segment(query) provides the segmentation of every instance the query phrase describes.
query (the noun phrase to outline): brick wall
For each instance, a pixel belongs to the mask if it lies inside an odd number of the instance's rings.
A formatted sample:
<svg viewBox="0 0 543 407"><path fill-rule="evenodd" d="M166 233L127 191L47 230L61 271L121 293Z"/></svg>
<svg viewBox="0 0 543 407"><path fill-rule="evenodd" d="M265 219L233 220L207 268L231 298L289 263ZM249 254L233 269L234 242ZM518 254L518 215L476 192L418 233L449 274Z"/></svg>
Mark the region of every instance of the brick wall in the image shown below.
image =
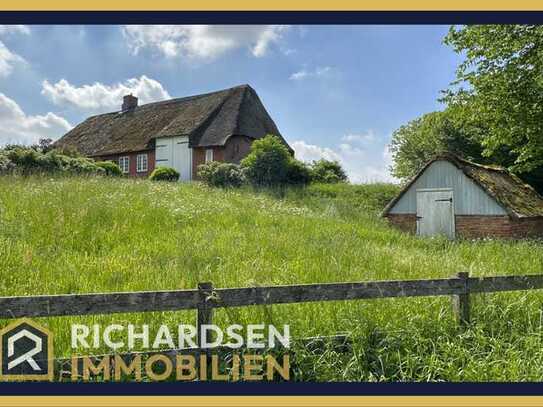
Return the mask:
<svg viewBox="0 0 543 407"><path fill-rule="evenodd" d="M226 162L239 164L242 159L246 157L249 153L251 149L252 139L244 136L233 136L228 139L225 145L224 152L224 161Z"/></svg>
<svg viewBox="0 0 543 407"><path fill-rule="evenodd" d="M250 151L252 139L244 136L233 136L229 138L224 147L217 146L213 147L213 157L214 161L218 161L238 164ZM193 179L198 179L197 174L198 166L205 163L205 152L207 148L198 147L192 149L192 154L193 160L192 167Z"/></svg>
<svg viewBox="0 0 543 407"><path fill-rule="evenodd" d="M416 234L416 214L388 214L387 218L390 224L405 232Z"/></svg>
<svg viewBox="0 0 543 407"><path fill-rule="evenodd" d="M501 238L543 237L543 219L539 218L529 219L512 219L508 216L461 215L455 215L456 236L468 239L490 237ZM406 232L412 233L416 233L416 214L389 214L387 218L390 224Z"/></svg>
<svg viewBox="0 0 543 407"><path fill-rule="evenodd" d="M490 216L468 215L455 215L456 232L458 236L466 238L480 238L487 237L508 238L512 237L511 221L508 216Z"/></svg>
<svg viewBox="0 0 543 407"><path fill-rule="evenodd" d="M129 157L129 173L126 175L133 177L147 177L154 170L155 166L155 150L147 150L149 151L144 151L114 155L95 157L96 161L112 161L118 163L119 158L127 156ZM137 171L137 154L147 154L148 160L148 171L142 172Z"/></svg>
<svg viewBox="0 0 543 407"><path fill-rule="evenodd" d="M198 178L197 174L198 166L205 163L205 156L207 148L198 147L192 149L192 178L197 180ZM224 147L211 147L213 150L213 161L223 161L224 153Z"/></svg>
<svg viewBox="0 0 543 407"><path fill-rule="evenodd" d="M532 218L530 219L520 219L512 221L512 234L516 237L543 237L543 218Z"/></svg>

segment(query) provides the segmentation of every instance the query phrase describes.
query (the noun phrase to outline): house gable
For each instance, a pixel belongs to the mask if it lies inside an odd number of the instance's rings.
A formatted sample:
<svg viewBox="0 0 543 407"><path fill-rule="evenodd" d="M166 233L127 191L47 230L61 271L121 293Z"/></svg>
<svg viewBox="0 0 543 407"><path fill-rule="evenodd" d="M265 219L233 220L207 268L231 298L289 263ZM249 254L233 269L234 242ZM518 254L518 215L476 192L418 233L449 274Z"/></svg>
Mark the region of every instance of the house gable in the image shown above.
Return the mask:
<svg viewBox="0 0 543 407"><path fill-rule="evenodd" d="M464 172L447 160L436 160L431 163L415 180L388 211L389 214L414 214L417 212L416 203L416 189L449 188L453 189L455 215L507 215L507 211L491 196L470 178L464 174Z"/></svg>

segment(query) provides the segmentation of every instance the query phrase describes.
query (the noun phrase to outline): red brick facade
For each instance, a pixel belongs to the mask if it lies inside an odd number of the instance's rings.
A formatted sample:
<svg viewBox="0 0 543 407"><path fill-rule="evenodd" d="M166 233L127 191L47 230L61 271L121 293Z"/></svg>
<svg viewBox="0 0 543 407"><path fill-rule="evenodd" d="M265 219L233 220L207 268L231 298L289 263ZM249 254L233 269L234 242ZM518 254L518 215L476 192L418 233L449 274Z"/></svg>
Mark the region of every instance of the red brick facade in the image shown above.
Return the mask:
<svg viewBox="0 0 543 407"><path fill-rule="evenodd" d="M387 219L391 225L392 225L405 232L416 234L416 214L388 214Z"/></svg>
<svg viewBox="0 0 543 407"><path fill-rule="evenodd" d="M244 136L232 136L227 141L224 146L209 147L213 149L213 160L218 161L238 164L250 151L252 139ZM207 148L198 147L192 149L192 169L193 179L198 179L197 173L198 169L198 166L205 163L205 156Z"/></svg>
<svg viewBox="0 0 543 407"><path fill-rule="evenodd" d="M507 238L543 237L543 218L512 219L508 216L466 215L456 215L455 220L456 236L469 239L474 238L482 238L486 237ZM387 218L390 224L406 232L412 233L416 233L416 214L388 214Z"/></svg>
<svg viewBox="0 0 543 407"><path fill-rule="evenodd" d="M218 146L206 148L198 147L192 149L192 179L198 179L197 170L199 165L205 163L205 158L206 150L210 148L213 149L213 160L238 164L250 151L252 139L244 136L232 136L227 141L224 146ZM133 177L148 177L155 167L155 150L144 151L96 157L94 158L98 161L112 161L119 163L119 157L129 157L129 173L125 175ZM147 154L148 158L148 171L142 172L137 172L137 154Z"/></svg>
<svg viewBox="0 0 543 407"><path fill-rule="evenodd" d="M96 161L112 161L118 163L120 157L129 157L129 172L126 176L137 177L148 177L155 168L155 150L149 150L147 151L133 152L121 154L105 156L95 157ZM137 156L140 154L147 154L148 166L147 171L139 172L137 170Z"/></svg>

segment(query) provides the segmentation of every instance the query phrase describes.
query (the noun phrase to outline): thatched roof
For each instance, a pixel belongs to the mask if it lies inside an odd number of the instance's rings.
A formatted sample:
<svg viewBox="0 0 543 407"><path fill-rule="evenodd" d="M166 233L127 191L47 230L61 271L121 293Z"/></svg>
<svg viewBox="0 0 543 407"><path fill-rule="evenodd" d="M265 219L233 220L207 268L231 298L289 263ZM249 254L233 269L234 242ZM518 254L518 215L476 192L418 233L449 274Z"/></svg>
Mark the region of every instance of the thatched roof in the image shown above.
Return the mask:
<svg viewBox="0 0 543 407"><path fill-rule="evenodd" d="M273 134L282 137L274 122L268 114L255 91L248 84L211 93L141 105L132 110L109 113L90 117L70 131L55 143L56 146L75 149L87 156L103 156L111 154L140 151L152 148L156 137L188 135L190 147L223 146L230 136L241 135L257 139L269 134Z"/></svg>
<svg viewBox="0 0 543 407"><path fill-rule="evenodd" d="M420 176L433 162L441 160L446 160L454 165L498 202L511 217L520 218L543 217L543 198L530 186L526 184L519 178L502 167L480 165L466 160L450 153L444 153L438 155L428 162L424 166L402 189L398 195L387 205L383 212L383 216L386 216L403 195Z"/></svg>

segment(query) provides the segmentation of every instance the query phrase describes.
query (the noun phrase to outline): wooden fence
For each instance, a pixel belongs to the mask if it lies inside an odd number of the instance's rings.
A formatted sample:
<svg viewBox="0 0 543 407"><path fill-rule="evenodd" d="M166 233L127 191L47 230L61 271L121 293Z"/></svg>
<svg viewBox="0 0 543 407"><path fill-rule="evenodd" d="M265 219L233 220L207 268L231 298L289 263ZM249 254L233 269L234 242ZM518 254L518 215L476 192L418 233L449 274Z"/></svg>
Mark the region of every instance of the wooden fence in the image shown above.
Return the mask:
<svg viewBox="0 0 543 407"><path fill-rule="evenodd" d="M470 294L479 293L539 289L543 288L543 275L480 277L469 277L468 273L463 272L452 278L442 279L314 284L242 288L214 288L212 283L199 283L198 289L186 290L141 292L29 296L23 297L0 297L0 318L44 317L161 311L196 310L198 327L204 324L212 324L213 308L329 301L422 296L452 296L456 316L459 324L464 325L470 321Z"/></svg>

